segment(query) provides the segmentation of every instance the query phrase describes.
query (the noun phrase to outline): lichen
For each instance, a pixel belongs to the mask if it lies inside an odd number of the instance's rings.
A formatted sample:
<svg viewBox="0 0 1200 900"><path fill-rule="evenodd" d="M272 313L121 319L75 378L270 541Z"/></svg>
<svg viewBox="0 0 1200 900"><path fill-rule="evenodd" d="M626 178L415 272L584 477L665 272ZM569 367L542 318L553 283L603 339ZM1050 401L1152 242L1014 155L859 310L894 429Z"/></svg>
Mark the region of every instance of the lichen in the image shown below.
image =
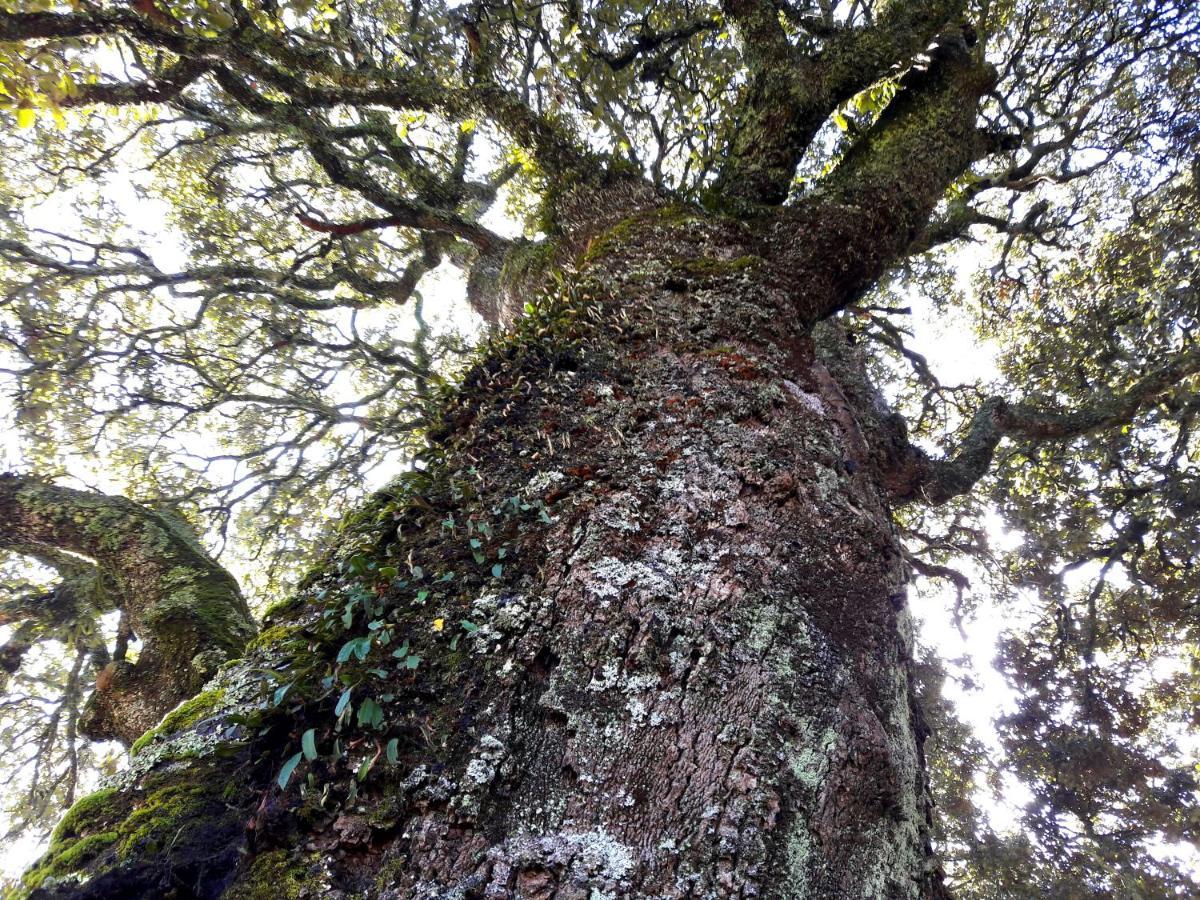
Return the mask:
<svg viewBox="0 0 1200 900"><path fill-rule="evenodd" d="M130 748L131 755L136 755L150 744L161 737L168 736L187 728L212 715L220 709L225 696L224 690L218 687L207 690L182 703L166 715L159 725L142 735Z"/></svg>

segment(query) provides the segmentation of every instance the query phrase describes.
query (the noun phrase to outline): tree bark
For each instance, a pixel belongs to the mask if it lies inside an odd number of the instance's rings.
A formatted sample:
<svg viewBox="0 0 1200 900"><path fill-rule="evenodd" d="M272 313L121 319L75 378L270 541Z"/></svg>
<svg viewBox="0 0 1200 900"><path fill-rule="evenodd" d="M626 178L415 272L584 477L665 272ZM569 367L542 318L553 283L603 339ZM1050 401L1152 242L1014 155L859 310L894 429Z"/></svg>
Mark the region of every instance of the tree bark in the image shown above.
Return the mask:
<svg viewBox="0 0 1200 900"><path fill-rule="evenodd" d="M490 349L443 411L440 457L405 496L381 497L343 533L351 575L324 570L273 623L247 659L222 673L198 714L139 753L120 788L69 821L38 871L39 896L298 896L332 887L382 897L932 897L940 890L930 850L921 725L909 684L911 640L902 558L878 477L844 416L845 398L819 357L788 283L754 229L659 201L640 189L613 189L603 200L618 223L567 234L562 246L579 250L576 273ZM333 701L341 691L295 673L321 670L344 640L368 631L358 618L346 632L327 623L356 585L368 585L383 619L423 657L417 669L355 684L351 709L374 696L389 718L378 738L346 726L335 758ZM302 764L284 792L272 780L309 727L322 757ZM380 760L360 785L350 775L362 759L378 756L389 733L398 737L394 765ZM293 679L300 706L270 703L274 686ZM479 627L449 647L461 619ZM372 648L363 665L382 665L388 649ZM73 866L91 879L69 881Z"/></svg>
<svg viewBox="0 0 1200 900"><path fill-rule="evenodd" d="M851 301L918 235L940 195L974 158L974 103L993 75L950 45L905 81L905 94L810 200L749 223L666 202L635 178L563 194L556 211L563 233L539 254L549 265L506 263L500 277L526 314L487 345L461 386L441 400L429 459L347 522L330 558L236 663L145 740L120 783L68 814L47 857L26 878L36 897L301 897L333 892L383 898L788 897L934 898L944 894L931 848L922 723L910 686L911 640L903 558L888 508L890 438L838 341L813 342L814 327Z"/></svg>
<svg viewBox="0 0 1200 900"><path fill-rule="evenodd" d="M81 722L82 733L96 740L134 741L176 705L196 695L221 664L239 656L256 629L250 611L233 577L208 556L184 524L125 499L62 487L32 477L4 474L0 476L0 548L31 556L58 569L64 580L58 589L63 610L47 609L46 617L69 616L86 603L79 595L96 589L91 583L100 576L111 582L113 606L120 606L142 645L137 661L113 660L99 674ZM109 610L91 610L90 619ZM78 557L92 559L94 567Z"/></svg>

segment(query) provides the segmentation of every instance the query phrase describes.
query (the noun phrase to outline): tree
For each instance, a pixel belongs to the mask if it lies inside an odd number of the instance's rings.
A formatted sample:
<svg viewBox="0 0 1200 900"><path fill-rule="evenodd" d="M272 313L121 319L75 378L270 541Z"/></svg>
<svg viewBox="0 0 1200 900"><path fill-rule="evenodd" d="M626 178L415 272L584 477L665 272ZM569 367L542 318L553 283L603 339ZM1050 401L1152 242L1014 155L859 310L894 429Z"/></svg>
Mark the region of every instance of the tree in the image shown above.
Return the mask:
<svg viewBox="0 0 1200 900"><path fill-rule="evenodd" d="M131 767L69 811L20 891L42 897L302 897L329 890L383 897L626 896L947 897L936 838L961 896L1184 896L1196 883L1165 851L1195 839L1200 809L1188 735L1196 706L1196 253L1199 15L1183 1L629 2L8 2L0 3L0 93L21 128L7 131L4 331L17 416L43 473L87 447L160 509L19 474L0 481L7 548L60 571L62 586L8 605L14 655L61 616L78 655L72 697L89 653L100 670L80 727L133 742ZM995 600L1024 611L1000 659L1022 699L1001 725L1007 765L1034 787L1021 836L992 833L973 806L973 782L990 762L938 699L936 664L918 687L906 587L911 571L969 587L954 559L968 553L987 563ZM239 590L190 529L254 537L271 560L303 559L295 540L260 533L323 506L385 453L412 466L343 520L320 561L255 630ZM925 294L1003 343L997 383L947 387L906 341L905 308ZM397 312L444 261L464 270L471 305L497 327L449 379L431 330ZM152 195L179 246L162 250L122 219L113 179L138 169L127 190ZM968 292L947 249L973 238L995 249ZM142 643L134 663L93 637L110 609ZM1023 535L1016 553L988 549L983 523L994 510ZM79 211L65 227L35 202L68 190ZM488 210L501 197L525 232L509 237ZM218 447L195 438L215 421L225 425Z"/></svg>

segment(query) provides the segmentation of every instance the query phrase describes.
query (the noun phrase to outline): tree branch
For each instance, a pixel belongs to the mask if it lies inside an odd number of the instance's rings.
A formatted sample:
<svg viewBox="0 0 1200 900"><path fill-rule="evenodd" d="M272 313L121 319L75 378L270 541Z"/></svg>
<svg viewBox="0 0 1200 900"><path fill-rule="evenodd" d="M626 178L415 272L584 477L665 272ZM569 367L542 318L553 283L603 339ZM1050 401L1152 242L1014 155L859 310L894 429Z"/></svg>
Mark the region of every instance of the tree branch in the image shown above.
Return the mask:
<svg viewBox="0 0 1200 900"><path fill-rule="evenodd" d="M979 99L994 84L994 69L973 59L964 36L947 35L936 49L929 67L911 70L901 83L900 91L871 130L862 137L804 203L777 212L769 240L773 252L808 287L797 300L797 313L812 324L842 309L907 251L948 187L977 158L979 137L975 122Z"/></svg>
<svg viewBox="0 0 1200 900"><path fill-rule="evenodd" d="M1200 373L1200 349L1191 349L1180 353L1163 366L1140 379L1124 393L1097 401L1089 407L1073 410L1054 410L1023 403L1014 405L995 397L986 400L973 417L957 453L951 458L931 459L920 449L909 445L906 453L884 480L894 501L901 504L916 501L939 505L970 490L990 467L996 447L1004 437L1031 443L1052 440L1067 440L1110 428L1125 426L1138 414L1152 406L1185 379Z"/></svg>
<svg viewBox="0 0 1200 900"><path fill-rule="evenodd" d="M18 552L37 546L86 555L111 579L133 629L144 641L137 663L113 662L102 673L87 711L84 730L90 737L132 741L182 700L194 695L222 662L237 656L255 631L254 621L234 579L202 550L197 541L173 520L122 498L61 487L31 476L0 475L0 516L6 524L0 534L0 547Z"/></svg>
<svg viewBox="0 0 1200 900"><path fill-rule="evenodd" d="M835 31L818 54L803 56L785 40L774 4L765 0L731 0L725 8L743 32L751 78L733 114L734 133L715 186L716 193L752 203L777 204L787 199L798 162L820 128L839 105L924 50L937 34L965 10L965 0L895 0L887 5L872 26Z"/></svg>

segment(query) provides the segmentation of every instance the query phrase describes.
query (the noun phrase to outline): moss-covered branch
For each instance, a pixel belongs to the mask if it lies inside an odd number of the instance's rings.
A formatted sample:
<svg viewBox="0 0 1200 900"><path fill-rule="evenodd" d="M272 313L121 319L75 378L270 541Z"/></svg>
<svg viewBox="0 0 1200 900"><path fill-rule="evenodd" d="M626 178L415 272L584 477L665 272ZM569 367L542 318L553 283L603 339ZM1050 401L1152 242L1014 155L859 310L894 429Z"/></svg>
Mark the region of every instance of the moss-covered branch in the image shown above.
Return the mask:
<svg viewBox="0 0 1200 900"><path fill-rule="evenodd" d="M797 283L806 286L796 297L798 315L813 324L845 307L908 250L951 183L962 175L978 155L979 133L975 124L979 99L994 83L995 70L976 60L967 45L969 39L961 33L945 35L929 65L906 75L896 97L872 129L864 135L804 203L782 210L775 216L772 253L790 265Z"/></svg>
<svg viewBox="0 0 1200 900"><path fill-rule="evenodd" d="M205 553L196 541L175 521L123 498L70 489L29 476L0 475L0 515L5 523L0 535L0 548L40 556L59 550L88 556L110 582L132 628L143 643L136 665L120 660L110 663L101 673L85 718L84 731L94 738L116 738L130 742L181 701L195 694L225 660L238 656L256 628L235 580Z"/></svg>
<svg viewBox="0 0 1200 900"><path fill-rule="evenodd" d="M751 76L735 111L727 158L715 187L721 195L755 203L776 204L787 198L798 162L820 128L838 106L924 50L945 26L962 14L966 4L960 0L926 0L888 3L871 26L834 30L820 52L810 56L799 53L786 41L773 3L732 0L725 7L740 31Z"/></svg>

